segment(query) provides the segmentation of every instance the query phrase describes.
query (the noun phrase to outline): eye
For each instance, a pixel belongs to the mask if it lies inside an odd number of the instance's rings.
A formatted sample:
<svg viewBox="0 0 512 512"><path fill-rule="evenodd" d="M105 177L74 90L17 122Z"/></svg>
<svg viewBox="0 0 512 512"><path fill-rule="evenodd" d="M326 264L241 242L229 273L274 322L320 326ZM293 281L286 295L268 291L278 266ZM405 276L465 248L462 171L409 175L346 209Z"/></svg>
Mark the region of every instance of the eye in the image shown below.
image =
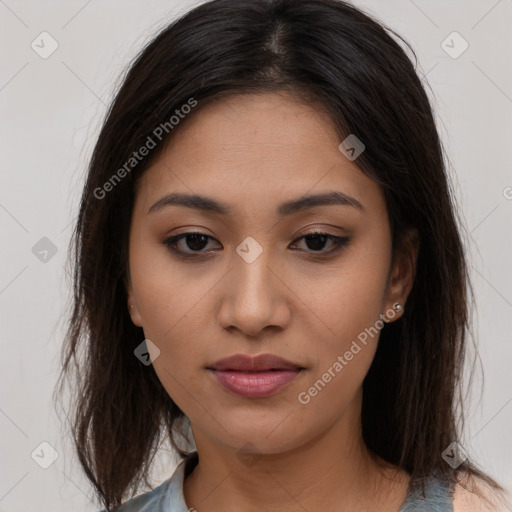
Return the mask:
<svg viewBox="0 0 512 512"><path fill-rule="evenodd" d="M177 255L187 258L191 258L205 255L216 249L211 249L208 251L204 250L208 245L209 240L216 240L210 236L200 232L186 232L166 239L162 243ZM326 255L336 252L349 243L350 237L342 237L336 236L326 233L316 231L307 234L295 240L290 247L293 248L297 241L304 240L308 249L303 251L307 253ZM330 242L331 248L325 251L325 246Z"/></svg>
<svg viewBox="0 0 512 512"><path fill-rule="evenodd" d="M296 241L303 240L305 241L306 245L310 250L305 252L325 254L330 254L336 252L349 243L350 238L346 236L342 237L331 235L327 233L319 232L315 231L307 234L297 239ZM327 250L323 250L325 246L329 241L331 245L331 248Z"/></svg>
<svg viewBox="0 0 512 512"><path fill-rule="evenodd" d="M163 244L167 246L172 251L180 255L184 255L186 258L188 255L193 256L204 254L209 251L204 251L205 246L207 246L209 239L216 240L212 237L200 232L187 232L169 238L163 241ZM185 242L180 247L178 246L181 241ZM186 250L187 248L191 251Z"/></svg>

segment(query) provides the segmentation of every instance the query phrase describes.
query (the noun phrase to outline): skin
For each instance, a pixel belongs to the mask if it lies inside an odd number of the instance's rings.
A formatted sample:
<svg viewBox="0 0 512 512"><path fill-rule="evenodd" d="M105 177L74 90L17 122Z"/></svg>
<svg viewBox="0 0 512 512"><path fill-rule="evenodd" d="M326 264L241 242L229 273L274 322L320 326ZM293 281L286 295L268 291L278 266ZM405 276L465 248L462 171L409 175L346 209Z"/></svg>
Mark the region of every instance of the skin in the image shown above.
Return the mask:
<svg viewBox="0 0 512 512"><path fill-rule="evenodd" d="M373 360L379 336L374 336L323 389L305 405L298 402L298 394L308 390L348 349L360 333L372 326L398 302L405 307L413 281L419 245L405 244L392 262L390 226L383 191L338 149L340 141L328 116L312 104L306 105L287 95L267 94L229 97L209 104L183 121L163 153L142 176L137 189L130 233L128 301L132 320L161 351L152 364L167 392L190 420L201 462L183 483L186 505L201 511L218 512L227 510L262 511L397 511L407 495L408 474L375 463L368 454L361 435L362 382ZM250 354L273 353L306 368L291 382L272 397L254 399L237 396L223 389L205 368L217 360L238 353ZM278 205L303 195L336 190L358 199L363 210L345 205L322 205L281 217L276 212ZM169 192L198 193L229 205L233 213L224 215L173 205L148 213L151 206ZM183 238L176 247L190 254L198 246L204 256L187 261L174 254L163 242L169 236L198 230L211 238L202 244ZM330 241L314 244L301 237L315 230L331 235L351 237L348 244L332 254L321 256L335 246ZM249 264L235 250L250 235L262 248L261 254ZM254 455L249 463L239 455Z"/></svg>

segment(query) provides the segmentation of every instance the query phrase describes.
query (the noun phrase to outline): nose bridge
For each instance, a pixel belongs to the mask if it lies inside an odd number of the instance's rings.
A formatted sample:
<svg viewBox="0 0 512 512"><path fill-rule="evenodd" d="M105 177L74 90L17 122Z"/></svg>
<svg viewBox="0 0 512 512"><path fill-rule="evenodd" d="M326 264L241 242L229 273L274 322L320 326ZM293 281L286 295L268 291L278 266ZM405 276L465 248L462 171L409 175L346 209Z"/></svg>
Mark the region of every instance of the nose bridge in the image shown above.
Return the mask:
<svg viewBox="0 0 512 512"><path fill-rule="evenodd" d="M234 268L230 273L229 290L224 296L219 321L223 327L235 326L248 334L254 335L269 325L278 325L282 327L289 315L285 306L284 295L286 287L281 286L272 262L272 250L256 241L254 237L247 237L236 248L237 256L234 261Z"/></svg>
<svg viewBox="0 0 512 512"><path fill-rule="evenodd" d="M235 260L235 264L234 275L236 292L239 297L253 298L259 300L263 300L272 301L272 293L268 288L273 286L272 271L270 270L271 264L271 248L263 242L260 244L253 236L248 236L237 246L236 250L239 260Z"/></svg>

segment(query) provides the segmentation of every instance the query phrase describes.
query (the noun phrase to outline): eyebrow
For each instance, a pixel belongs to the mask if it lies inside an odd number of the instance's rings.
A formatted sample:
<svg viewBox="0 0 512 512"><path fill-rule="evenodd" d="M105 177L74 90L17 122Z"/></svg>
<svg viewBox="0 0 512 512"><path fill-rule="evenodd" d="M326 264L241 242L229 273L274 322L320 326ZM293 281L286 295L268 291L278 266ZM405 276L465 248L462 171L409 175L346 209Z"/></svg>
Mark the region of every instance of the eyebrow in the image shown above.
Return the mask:
<svg viewBox="0 0 512 512"><path fill-rule="evenodd" d="M316 206L333 205L338 205L349 206L364 211L362 204L355 198L343 193L338 190L310 195L302 196L297 199L291 200L283 203L278 206L277 211L278 215L283 216L290 215ZM180 206L223 215L228 215L232 213L231 207L225 204L205 196L194 194L173 193L165 195L148 209L148 214L158 211L168 206Z"/></svg>

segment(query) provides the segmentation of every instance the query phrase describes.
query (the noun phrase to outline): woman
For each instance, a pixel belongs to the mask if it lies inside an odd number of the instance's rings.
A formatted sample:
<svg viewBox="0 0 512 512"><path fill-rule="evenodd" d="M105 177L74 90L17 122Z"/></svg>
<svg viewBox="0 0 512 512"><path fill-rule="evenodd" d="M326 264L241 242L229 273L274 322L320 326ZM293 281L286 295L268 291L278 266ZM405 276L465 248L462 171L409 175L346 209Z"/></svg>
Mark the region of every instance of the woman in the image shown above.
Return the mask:
<svg viewBox="0 0 512 512"><path fill-rule="evenodd" d="M86 356L79 362L82 378L76 391L74 433L79 460L107 510L136 511L304 510L315 511L497 510L501 486L472 463L459 439L457 400L468 326L468 281L467 270L438 135L429 102L414 67L389 29L351 5L337 0L215 0L200 5L162 31L137 57L113 102L96 145L88 173L75 232L75 301L65 349L63 376L83 346ZM129 489L135 491L147 472L163 435L183 459L170 480L126 504ZM194 437L187 439L187 423Z"/></svg>

